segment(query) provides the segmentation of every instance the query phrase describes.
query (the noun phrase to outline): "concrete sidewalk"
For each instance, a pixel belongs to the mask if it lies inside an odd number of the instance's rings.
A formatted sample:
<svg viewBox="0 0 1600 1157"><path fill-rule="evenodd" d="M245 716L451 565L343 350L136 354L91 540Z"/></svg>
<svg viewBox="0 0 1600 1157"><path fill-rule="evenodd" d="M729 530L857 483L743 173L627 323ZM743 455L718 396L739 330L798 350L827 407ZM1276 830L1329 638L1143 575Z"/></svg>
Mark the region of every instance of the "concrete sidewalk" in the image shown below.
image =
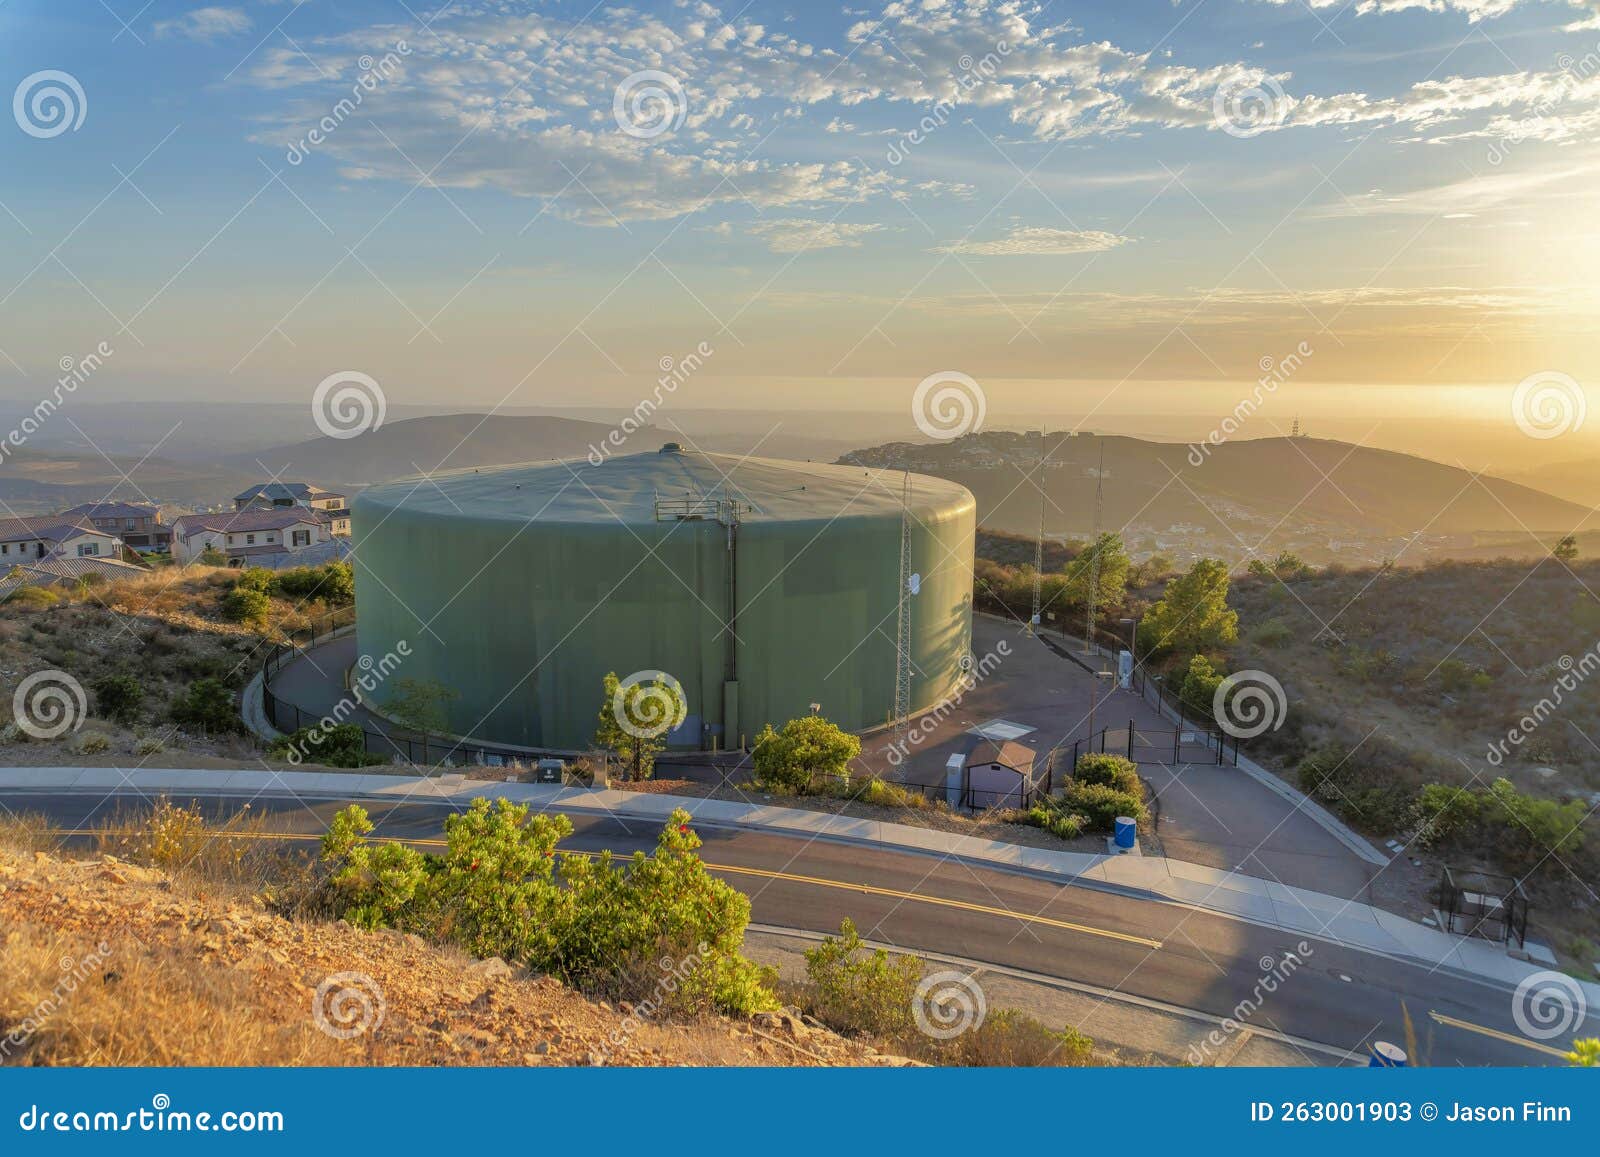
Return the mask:
<svg viewBox="0 0 1600 1157"><path fill-rule="evenodd" d="M661 822L680 807L708 826L752 829L961 860L968 863L1058 880L1065 886L1099 888L1182 905L1512 987L1544 969L1511 957L1491 943L1454 936L1368 905L1236 873L1159 857L1094 855L1028 847L903 825L803 810L691 797L468 780L461 776L417 777L336 772L224 771L141 768L0 768L0 791L62 791L105 792L125 788L148 794L172 793L253 797L271 794L321 800L441 801L464 807L473 797L506 798L541 810ZM1578 981L1592 1007L1600 1007L1600 984Z"/></svg>

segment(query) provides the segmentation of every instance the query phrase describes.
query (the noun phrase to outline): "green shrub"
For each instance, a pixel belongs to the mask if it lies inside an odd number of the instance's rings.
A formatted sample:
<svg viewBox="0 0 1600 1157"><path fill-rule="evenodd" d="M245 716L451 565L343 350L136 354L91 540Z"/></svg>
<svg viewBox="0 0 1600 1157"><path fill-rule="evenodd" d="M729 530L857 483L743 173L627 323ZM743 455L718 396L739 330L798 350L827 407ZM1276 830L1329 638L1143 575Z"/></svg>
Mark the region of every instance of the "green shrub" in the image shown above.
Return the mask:
<svg viewBox="0 0 1600 1157"><path fill-rule="evenodd" d="M1063 810L1059 800L1050 799L1033 805L1022 817L1027 822L1068 840L1075 839L1082 834L1088 822L1086 817L1077 813Z"/></svg>
<svg viewBox="0 0 1600 1157"><path fill-rule="evenodd" d="M130 723L137 717L144 698L144 688L136 677L126 674L114 674L101 677L91 684L100 713L105 717L125 723Z"/></svg>
<svg viewBox="0 0 1600 1157"><path fill-rule="evenodd" d="M1069 782L1063 796L1064 809L1083 815L1088 830L1108 832L1113 831L1115 818L1129 817L1141 822L1147 817L1147 808L1141 796L1102 784Z"/></svg>
<svg viewBox="0 0 1600 1157"><path fill-rule="evenodd" d="M1481 818L1481 800L1479 794L1469 789L1436 783L1423 786L1415 802L1415 811L1418 827L1415 842L1425 848L1462 842L1478 832Z"/></svg>
<svg viewBox="0 0 1600 1157"><path fill-rule="evenodd" d="M1089 753L1080 757L1072 777L1082 784L1101 784L1137 796L1143 796L1143 785L1138 775L1136 765L1123 756L1107 753Z"/></svg>
<svg viewBox="0 0 1600 1157"><path fill-rule="evenodd" d="M304 727L269 744L269 752L294 763L312 763L343 768L355 768L380 765L390 761L384 755L366 752L364 730L357 724L345 723L328 728Z"/></svg>
<svg viewBox="0 0 1600 1157"><path fill-rule="evenodd" d="M669 980L675 1010L744 1013L776 1007L768 973L741 955L750 900L707 872L687 812L676 810L658 838L655 854L636 853L626 864L617 864L608 851L593 859L571 854L556 862L556 845L573 830L565 816L532 814L526 805L480 799L445 823L446 851L435 856L396 844L368 844L372 825L364 810L354 804L339 815L324 836L321 858L329 872L328 903L343 917L363 927L393 927L454 943L477 956L496 955L560 977L578 987L619 999L657 999Z"/></svg>
<svg viewBox="0 0 1600 1157"><path fill-rule="evenodd" d="M173 702L170 713L173 721L182 725L197 727L207 732L220 733L242 732L245 728L237 710L233 691L218 678L202 678L189 685L187 691Z"/></svg>
<svg viewBox="0 0 1600 1157"><path fill-rule="evenodd" d="M846 778L849 764L860 755L860 741L827 719L813 715L790 720L777 732L768 724L757 737L752 753L753 778L758 787L774 787L803 792L816 778Z"/></svg>
<svg viewBox="0 0 1600 1157"><path fill-rule="evenodd" d="M45 587L29 585L17 588L4 599L6 605L27 608L42 608L56 605L60 600L59 594Z"/></svg>
<svg viewBox="0 0 1600 1157"><path fill-rule="evenodd" d="M1578 799L1562 803L1521 794L1507 779L1499 778L1494 781L1482 802L1483 819L1490 832L1496 853L1502 864L1519 873L1538 869L1561 871L1562 858L1578 854L1584 843L1583 822L1590 809Z"/></svg>
<svg viewBox="0 0 1600 1157"><path fill-rule="evenodd" d="M254 625L265 625L271 610L271 600L268 594L254 587L240 585L230 589L221 599L221 611L229 621Z"/></svg>
<svg viewBox="0 0 1600 1157"><path fill-rule="evenodd" d="M863 944L852 921L843 919L838 937L827 937L816 946L805 951L809 1011L841 1033L893 1039L914 1029L913 1005L923 963L915 956L893 956L883 949L869 949Z"/></svg>
<svg viewBox="0 0 1600 1157"><path fill-rule="evenodd" d="M265 594L270 594L274 588L276 579L274 571L260 567L249 567L238 571L233 583L233 589L255 591Z"/></svg>
<svg viewBox="0 0 1600 1157"><path fill-rule="evenodd" d="M1077 1067L1092 1064L1093 1039L1069 1027L1054 1031L1037 1019L1014 1008L998 1008L990 1011L982 1023L942 1044L931 1059L940 1064L967 1067Z"/></svg>
<svg viewBox="0 0 1600 1157"><path fill-rule="evenodd" d="M1295 634L1293 627L1282 618L1273 618L1263 623L1248 634L1250 641L1259 646L1273 649L1280 648L1293 641Z"/></svg>
<svg viewBox="0 0 1600 1157"><path fill-rule="evenodd" d="M343 562L333 562L317 567L299 567L277 572L270 590L281 597L300 602L318 599L333 605L348 605L354 601L354 587L353 570L350 564Z"/></svg>

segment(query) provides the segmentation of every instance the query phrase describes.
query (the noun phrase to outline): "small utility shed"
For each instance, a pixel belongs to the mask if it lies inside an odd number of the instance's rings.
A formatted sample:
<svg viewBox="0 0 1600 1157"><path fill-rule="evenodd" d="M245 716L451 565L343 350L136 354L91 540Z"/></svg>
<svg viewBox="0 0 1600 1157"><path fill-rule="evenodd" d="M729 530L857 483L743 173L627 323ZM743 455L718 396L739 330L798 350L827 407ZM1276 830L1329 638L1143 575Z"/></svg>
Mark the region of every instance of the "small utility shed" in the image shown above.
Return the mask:
<svg viewBox="0 0 1600 1157"><path fill-rule="evenodd" d="M1013 741L982 739L972 748L966 760L967 803L977 808L1025 806L1033 786L1036 751Z"/></svg>

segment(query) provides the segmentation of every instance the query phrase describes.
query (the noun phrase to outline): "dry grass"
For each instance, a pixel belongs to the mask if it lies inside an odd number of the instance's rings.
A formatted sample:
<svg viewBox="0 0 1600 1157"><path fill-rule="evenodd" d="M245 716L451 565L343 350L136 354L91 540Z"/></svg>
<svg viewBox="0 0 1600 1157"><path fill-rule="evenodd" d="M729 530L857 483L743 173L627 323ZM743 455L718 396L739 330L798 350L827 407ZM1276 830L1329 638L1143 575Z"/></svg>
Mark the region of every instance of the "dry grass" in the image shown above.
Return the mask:
<svg viewBox="0 0 1600 1157"><path fill-rule="evenodd" d="M351 1063L349 1053L302 1016L263 1007L257 999L248 970L196 966L192 954L179 948L146 945L128 937L105 941L56 933L32 924L10 929L0 950L0 1063L59 1066L270 1065L328 1065Z"/></svg>

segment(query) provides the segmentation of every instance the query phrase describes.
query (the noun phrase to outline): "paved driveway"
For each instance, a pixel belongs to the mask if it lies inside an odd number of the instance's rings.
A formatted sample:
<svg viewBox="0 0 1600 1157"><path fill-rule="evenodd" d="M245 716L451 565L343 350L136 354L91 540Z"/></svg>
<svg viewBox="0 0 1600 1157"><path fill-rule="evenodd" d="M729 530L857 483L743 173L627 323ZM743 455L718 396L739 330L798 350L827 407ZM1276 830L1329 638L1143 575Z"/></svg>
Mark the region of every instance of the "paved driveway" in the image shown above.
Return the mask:
<svg viewBox="0 0 1600 1157"><path fill-rule="evenodd" d="M937 723L926 716L912 726L923 740L904 749L910 754L897 764L890 750L897 736L883 732L863 739L863 763L884 777L922 784L942 783L948 756L968 750L972 727L999 720L1032 729L1016 739L1040 755L1110 726L1125 733L1131 722L1143 743L1168 744L1175 726L1136 694L1116 688L1111 678L1098 679L1017 624L979 615L973 622L973 648L982 677ZM1206 760L1170 766L1141 763L1141 771L1157 800L1160 849L1166 856L1352 898L1360 896L1373 870L1321 825L1243 771ZM1203 756L1198 745L1181 749L1185 760ZM1106 661L1083 657L1091 666L1102 667ZM1064 753L1059 771L1070 761Z"/></svg>

